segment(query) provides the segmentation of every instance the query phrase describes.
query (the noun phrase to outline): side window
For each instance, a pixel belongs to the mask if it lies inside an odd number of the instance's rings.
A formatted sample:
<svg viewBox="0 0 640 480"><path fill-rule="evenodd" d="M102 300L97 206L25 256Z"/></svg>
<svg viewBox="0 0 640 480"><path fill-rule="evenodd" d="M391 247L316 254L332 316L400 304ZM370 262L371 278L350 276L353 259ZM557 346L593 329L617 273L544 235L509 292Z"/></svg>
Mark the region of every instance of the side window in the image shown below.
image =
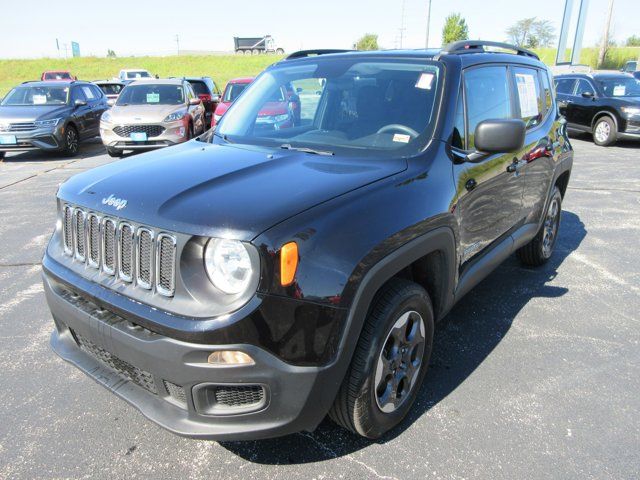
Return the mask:
<svg viewBox="0 0 640 480"><path fill-rule="evenodd" d="M71 93L71 102L74 103L78 100L84 101L88 101L87 100L81 88L82 87L73 87Z"/></svg>
<svg viewBox="0 0 640 480"><path fill-rule="evenodd" d="M527 126L527 128L531 128L539 124L543 118L543 103L538 74L537 70L529 68L519 67L514 67L513 70L516 86L517 102L520 112L520 116Z"/></svg>
<svg viewBox="0 0 640 480"><path fill-rule="evenodd" d="M575 83L575 79L560 79L556 81L556 91L558 94L571 95L573 94L573 90Z"/></svg>
<svg viewBox="0 0 640 480"><path fill-rule="evenodd" d="M95 100L96 97L90 86L84 85L81 88L87 100L88 101Z"/></svg>
<svg viewBox="0 0 640 480"><path fill-rule="evenodd" d="M185 84L187 95L188 100L195 98L195 95L193 90L190 84Z"/></svg>
<svg viewBox="0 0 640 480"><path fill-rule="evenodd" d="M91 85L90 87L94 94L95 98L100 99L103 97L103 93L101 89L98 87L94 85Z"/></svg>
<svg viewBox="0 0 640 480"><path fill-rule="evenodd" d="M540 70L540 76L542 83L543 94L545 109L545 113L550 111L552 107L553 103L552 91L551 89L549 77L548 73L544 70Z"/></svg>
<svg viewBox="0 0 640 480"><path fill-rule="evenodd" d="M576 92L576 96L580 96L584 93L589 92L593 94L595 93L595 89L594 88L589 81L582 79L578 80L578 84Z"/></svg>
<svg viewBox="0 0 640 480"><path fill-rule="evenodd" d="M465 72L464 78L468 133L467 148L474 149L474 133L478 124L484 120L493 119L503 119L512 118L510 91L510 84L506 67L496 66L474 68Z"/></svg>
<svg viewBox="0 0 640 480"><path fill-rule="evenodd" d="M459 149L464 150L466 141L465 136L464 102L462 88L458 95L454 128L452 136L452 146Z"/></svg>

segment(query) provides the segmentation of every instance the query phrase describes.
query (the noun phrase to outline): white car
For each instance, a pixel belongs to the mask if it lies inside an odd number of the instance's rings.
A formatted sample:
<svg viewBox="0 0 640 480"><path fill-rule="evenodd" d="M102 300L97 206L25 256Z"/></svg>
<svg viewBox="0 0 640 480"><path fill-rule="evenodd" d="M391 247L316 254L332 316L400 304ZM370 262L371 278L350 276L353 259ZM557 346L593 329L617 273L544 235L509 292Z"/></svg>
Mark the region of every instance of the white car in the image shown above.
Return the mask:
<svg viewBox="0 0 640 480"><path fill-rule="evenodd" d="M136 80L147 78L152 78L152 76L147 70L141 69L122 69L119 74L118 79L123 82L130 82Z"/></svg>

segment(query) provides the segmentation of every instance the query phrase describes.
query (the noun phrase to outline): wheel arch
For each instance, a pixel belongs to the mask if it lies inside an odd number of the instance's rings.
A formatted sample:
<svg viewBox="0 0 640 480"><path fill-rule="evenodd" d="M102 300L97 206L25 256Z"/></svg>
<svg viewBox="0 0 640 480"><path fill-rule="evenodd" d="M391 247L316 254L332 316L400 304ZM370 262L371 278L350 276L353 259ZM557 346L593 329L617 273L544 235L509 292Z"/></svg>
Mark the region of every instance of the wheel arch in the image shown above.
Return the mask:
<svg viewBox="0 0 640 480"><path fill-rule="evenodd" d="M619 127L620 123L618 119L617 115L614 111L608 110L599 110L594 116L591 125L591 129L593 130L598 120L605 116L609 116L613 120L617 132L619 131Z"/></svg>

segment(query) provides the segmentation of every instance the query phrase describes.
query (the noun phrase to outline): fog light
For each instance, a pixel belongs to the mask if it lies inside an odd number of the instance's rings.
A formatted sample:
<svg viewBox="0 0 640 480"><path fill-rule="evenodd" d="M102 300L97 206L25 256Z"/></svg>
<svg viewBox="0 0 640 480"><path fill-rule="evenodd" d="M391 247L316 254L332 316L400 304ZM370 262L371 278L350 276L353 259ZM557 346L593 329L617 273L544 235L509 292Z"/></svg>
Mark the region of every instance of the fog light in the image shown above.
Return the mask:
<svg viewBox="0 0 640 480"><path fill-rule="evenodd" d="M240 351L217 351L210 354L208 358L208 363L216 365L254 365L255 363L251 357L245 353Z"/></svg>

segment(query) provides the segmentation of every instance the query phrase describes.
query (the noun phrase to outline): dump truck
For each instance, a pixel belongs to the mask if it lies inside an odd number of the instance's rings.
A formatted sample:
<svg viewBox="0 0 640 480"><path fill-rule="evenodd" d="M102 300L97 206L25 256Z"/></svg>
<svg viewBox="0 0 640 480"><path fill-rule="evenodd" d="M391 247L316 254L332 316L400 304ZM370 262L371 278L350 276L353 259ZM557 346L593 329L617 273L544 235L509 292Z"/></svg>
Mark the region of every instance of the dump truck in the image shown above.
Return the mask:
<svg viewBox="0 0 640 480"><path fill-rule="evenodd" d="M237 54L246 54L244 55L252 54L256 55L258 54L267 53L284 54L284 49L276 47L276 44L272 36L268 35L261 37L234 37L234 49Z"/></svg>

